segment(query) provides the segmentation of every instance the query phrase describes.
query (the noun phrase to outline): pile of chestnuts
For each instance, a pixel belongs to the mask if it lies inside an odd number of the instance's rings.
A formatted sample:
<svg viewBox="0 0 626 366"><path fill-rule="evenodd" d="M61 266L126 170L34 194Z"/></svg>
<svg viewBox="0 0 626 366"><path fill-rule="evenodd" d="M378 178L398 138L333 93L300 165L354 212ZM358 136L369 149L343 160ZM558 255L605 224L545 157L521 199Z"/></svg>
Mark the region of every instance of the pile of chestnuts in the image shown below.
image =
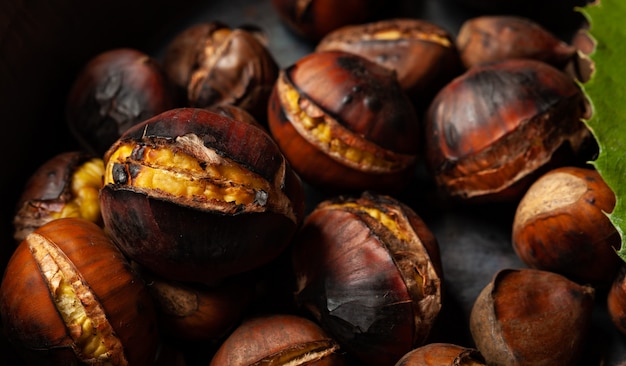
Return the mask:
<svg viewBox="0 0 626 366"><path fill-rule="evenodd" d="M598 146L583 120L592 113L580 85L589 79L589 56L573 42L567 42L521 11L498 12L498 1L458 1L476 9L493 6L493 11L465 20L456 33L426 19L381 16L382 2L276 1L271 6L292 37L311 44L310 52L288 65L280 65L269 47L273 38L257 26L231 26L218 20L194 24L176 34L157 57L132 48L111 49L94 56L77 74L65 105L67 129L82 149L60 152L33 171L17 202L14 217L14 249L0 285L0 317L3 333L24 364L77 365L353 365L357 366L462 365L578 365L596 362L587 356L596 306L608 313L613 332L626 336L626 266L616 253L621 237L605 215L614 208L616 197L589 163L598 154ZM497 269L471 300L471 312L455 317L443 248L427 212L461 209L478 211L497 208L506 211L510 252L521 265ZM331 3L346 8L327 13Z"/></svg>

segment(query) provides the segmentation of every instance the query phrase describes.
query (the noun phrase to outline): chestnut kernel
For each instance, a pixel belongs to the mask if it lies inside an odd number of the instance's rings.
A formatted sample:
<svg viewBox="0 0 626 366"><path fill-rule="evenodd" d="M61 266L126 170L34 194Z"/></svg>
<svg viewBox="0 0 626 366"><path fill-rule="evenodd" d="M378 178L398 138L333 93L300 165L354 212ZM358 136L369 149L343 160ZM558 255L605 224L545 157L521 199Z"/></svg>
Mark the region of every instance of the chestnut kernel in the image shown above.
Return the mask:
<svg viewBox="0 0 626 366"><path fill-rule="evenodd" d="M287 314L272 314L268 315L260 315L247 319L232 332L221 345L210 362L209 366L241 366L264 365L295 365L341 366L345 364L344 359L337 342L324 331L318 324L302 316Z"/></svg>
<svg viewBox="0 0 626 366"><path fill-rule="evenodd" d="M344 26L326 35L316 46L315 51L339 50L357 54L395 71L400 84L413 100L418 110L425 108L430 102L435 93L461 72L461 64L453 36L443 28L436 24L422 19L402 18L393 18L362 24Z"/></svg>
<svg viewBox="0 0 626 366"><path fill-rule="evenodd" d="M414 349L403 356L394 366L486 366L485 360L477 349L464 347L459 345L447 343L430 343Z"/></svg>
<svg viewBox="0 0 626 366"><path fill-rule="evenodd" d="M267 102L278 73L278 65L258 32L262 31L240 27L233 28L219 22L207 22L193 25L180 32L166 47L163 64L168 76L186 97L187 106L204 108L224 104L230 104L243 108L261 122L265 120Z"/></svg>
<svg viewBox="0 0 626 366"><path fill-rule="evenodd" d="M429 107L426 124L426 165L445 196L453 199L469 201L513 201L519 199L528 186L542 173L559 166L581 163L589 158L587 147L595 141L582 119L586 112L586 101L583 93L575 81L561 71L543 62L529 59L511 59L496 63L473 67L446 85L437 95Z"/></svg>
<svg viewBox="0 0 626 366"><path fill-rule="evenodd" d="M130 48L118 48L105 51L92 58L76 76L66 102L66 117L71 133L83 147L100 157L122 133L132 126L152 116L174 107L177 103L175 92L158 61L144 52Z"/></svg>
<svg viewBox="0 0 626 366"><path fill-rule="evenodd" d="M608 287L613 280L622 261L616 252L621 242L620 235L605 213L613 211L616 197L597 171L591 168L575 167L568 166L554 169L539 177L530 187L519 202L515 214L512 233L513 248L522 261L530 267L557 272L577 282Z"/></svg>
<svg viewBox="0 0 626 366"><path fill-rule="evenodd" d="M313 52L281 71L273 91L268 109L268 120L270 132L293 167L306 182L328 191L371 190L389 191L403 188L413 173L419 150L420 126L416 112L405 92L401 88L392 71L361 56L341 51Z"/></svg>
<svg viewBox="0 0 626 366"><path fill-rule="evenodd" d="M16 249L7 266L0 288L0 314L8 337L22 351L31 356L45 358L55 364L82 364L147 365L154 361L159 340L156 323L156 313L152 299L143 281L131 268L125 257L99 226L87 220L78 218L62 218L50 222L40 227L27 236Z"/></svg>
<svg viewBox="0 0 626 366"><path fill-rule="evenodd" d="M343 349L365 364L372 365L393 365L407 352L425 342L441 309L443 276L438 244L432 232L412 209L391 197L365 192L358 198L339 197L321 202L307 217L292 244L293 267L297 286L295 295L298 305L313 316L325 330L339 342Z"/></svg>
<svg viewBox="0 0 626 366"><path fill-rule="evenodd" d="M48 222L59 218L70 217L81 217L102 226L98 193L103 184L104 166L102 159L81 151L61 152L50 158L37 168L28 180L17 203L17 209L13 219L14 229L14 239L18 243L25 239L29 233Z"/></svg>
<svg viewBox="0 0 626 366"><path fill-rule="evenodd" d="M590 326L595 294L593 287L578 284L561 275L547 271L532 269L505 269L496 273L491 281L480 293L476 299L470 315L470 330L476 346L489 365L526 365L541 366L576 365L581 355L584 343Z"/></svg>
<svg viewBox="0 0 626 366"><path fill-rule="evenodd" d="M286 247L302 219L304 208L304 194L302 184L267 131L252 124L228 118L205 109L181 108L164 112L127 131L105 155L105 180L100 195L103 220L106 228L125 254L148 270L167 279L213 284L227 277L259 267L279 255Z"/></svg>

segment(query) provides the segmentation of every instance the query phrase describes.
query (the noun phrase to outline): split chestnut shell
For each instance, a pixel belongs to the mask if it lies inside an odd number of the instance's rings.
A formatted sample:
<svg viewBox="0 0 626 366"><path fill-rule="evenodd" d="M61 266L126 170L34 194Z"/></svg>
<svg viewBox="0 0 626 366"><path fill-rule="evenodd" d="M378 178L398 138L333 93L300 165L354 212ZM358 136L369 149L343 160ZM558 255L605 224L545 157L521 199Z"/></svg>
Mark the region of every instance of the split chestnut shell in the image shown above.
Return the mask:
<svg viewBox="0 0 626 366"><path fill-rule="evenodd" d="M92 222L79 218L61 218L43 225L27 236L16 249L7 266L0 290L0 313L7 336L25 354L25 359L37 365L44 364L43 360L54 365L104 364L111 365L151 365L156 356L159 339L155 307L147 288L139 275L133 271L128 261L100 227Z"/></svg>
<svg viewBox="0 0 626 366"><path fill-rule="evenodd" d="M443 276L438 244L433 234L417 214L407 206L390 197L365 192L358 198L341 197L321 202L307 218L293 242L292 253L294 272L297 284L296 295L297 304L307 311L342 345L343 349L367 365L393 365L407 352L424 343L441 309Z"/></svg>
<svg viewBox="0 0 626 366"><path fill-rule="evenodd" d="M390 191L404 187L413 173L420 147L420 126L416 112L408 97L401 87L393 71L358 55L340 51L325 51L309 54L281 71L271 97L268 112L269 129L285 155L304 181L318 187L333 191L362 190L366 189Z"/></svg>
<svg viewBox="0 0 626 366"><path fill-rule="evenodd" d="M128 131L112 146L105 156L105 183L100 195L103 219L107 229L125 254L150 271L167 279L196 282L213 283L226 277L256 268L272 260L284 250L302 219L304 208L304 196L302 184L267 132L253 124L225 117L204 109L182 108L165 112Z"/></svg>

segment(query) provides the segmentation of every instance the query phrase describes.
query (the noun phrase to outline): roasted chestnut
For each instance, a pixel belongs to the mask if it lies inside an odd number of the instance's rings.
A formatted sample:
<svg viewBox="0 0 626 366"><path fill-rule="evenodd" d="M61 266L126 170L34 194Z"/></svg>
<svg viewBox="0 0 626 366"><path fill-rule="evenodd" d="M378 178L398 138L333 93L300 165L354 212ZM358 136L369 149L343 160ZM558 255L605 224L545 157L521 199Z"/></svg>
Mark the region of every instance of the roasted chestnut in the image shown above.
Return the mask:
<svg viewBox="0 0 626 366"><path fill-rule="evenodd" d="M411 96L418 110L426 107L439 89L461 73L461 63L452 34L439 25L422 19L404 18L392 18L369 23L345 26L330 33L320 40L316 47L315 51L337 50L355 53L395 71L400 84L405 91Z"/></svg>
<svg viewBox="0 0 626 366"><path fill-rule="evenodd" d="M622 261L616 252L621 243L621 237L607 215L615 206L615 195L595 169L569 166L552 170L537 179L526 192L517 207L514 219L512 233L513 248L522 261L531 267L559 273L580 283L588 283L605 287L611 284Z"/></svg>
<svg viewBox="0 0 626 366"><path fill-rule="evenodd" d="M362 23L373 20L381 9L385 3L380 0L345 0L340 2L331 0L272 0L273 9L277 12L279 18L289 29L302 38L312 42L317 42L327 34L336 29L343 26Z"/></svg>
<svg viewBox="0 0 626 366"><path fill-rule="evenodd" d="M485 360L477 349L462 346L448 343L430 343L411 350L398 361L394 366L486 366Z"/></svg>
<svg viewBox="0 0 626 366"><path fill-rule="evenodd" d="M456 40L460 55L464 65L468 68L477 65L513 58L530 58L545 62L562 70L577 54L577 49L573 46L560 39L554 34L535 21L525 17L509 15L485 15L468 19L461 25Z"/></svg>
<svg viewBox="0 0 626 366"><path fill-rule="evenodd" d="M175 91L166 76L161 65L156 59L140 50L129 48L117 48L102 52L91 59L77 75L67 98L66 107L66 116L70 131L84 149L101 157L114 141L128 128L152 116L174 107L178 102Z"/></svg>
<svg viewBox="0 0 626 366"><path fill-rule="evenodd" d="M238 366L267 365L295 365L338 366L345 364L343 355L337 342L322 329L318 324L302 316L287 314L269 314L260 315L247 319L233 331L221 345L210 362L210 366Z"/></svg>
<svg viewBox="0 0 626 366"><path fill-rule="evenodd" d="M205 109L179 108L164 112L128 130L105 155L105 179L100 194L102 217L107 230L126 255L150 271L167 279L213 284L229 276L259 267L277 256L286 248L302 219L304 208L303 185L266 130L249 123L228 118Z"/></svg>
<svg viewBox="0 0 626 366"><path fill-rule="evenodd" d="M181 89L186 98L188 107L207 107L223 104L232 104L247 110L260 122L265 121L267 102L280 68L269 51L263 37L256 35L262 33L260 29L239 27L233 28L219 22L208 22L193 25L178 33L170 42L164 51L163 62L164 68L170 80Z"/></svg>
<svg viewBox="0 0 626 366"><path fill-rule="evenodd" d="M281 71L270 100L268 114L269 129L286 157L305 182L327 191L354 191L365 190L394 191L406 186L414 171L420 149L420 124L414 107L392 71L359 55L341 51L313 52Z"/></svg>
<svg viewBox="0 0 626 366"><path fill-rule="evenodd" d="M14 239L18 243L25 239L27 235L37 228L52 220L65 217L81 217L102 226L98 193L103 184L104 166L102 159L81 151L70 151L60 153L50 158L38 167L28 180L17 203L17 209L13 219L14 229Z"/></svg>
<svg viewBox="0 0 626 366"><path fill-rule="evenodd" d="M33 365L49 364L57 365L99 364L104 365L149 365L154 361L159 341L155 307L145 284L116 246L99 226L87 220L78 218L62 218L50 222L40 227L27 236L19 245L8 263L0 288L0 313L7 336Z"/></svg>
<svg viewBox="0 0 626 366"><path fill-rule="evenodd" d="M429 108L426 124L426 164L434 179L445 197L463 201L516 201L537 176L557 166L581 164L591 158L595 141L581 118L587 114L586 99L576 82L563 72L543 62L529 59L511 59L502 62L473 67L444 87L436 96Z"/></svg>
<svg viewBox="0 0 626 366"><path fill-rule="evenodd" d="M543 366L576 365L582 356L583 346L590 328L595 292L591 286L580 285L558 274L546 270L526 269L503 269L496 273L491 281L480 293L476 299L470 315L470 331L477 348L485 358L487 365L514 365Z"/></svg>
<svg viewBox="0 0 626 366"><path fill-rule="evenodd" d="M407 352L425 342L439 314L442 304L443 273L438 244L433 234L422 220L411 208L391 197L364 192L360 197L339 196L319 203L305 220L301 229L292 242L293 267L297 286L295 294L298 305L314 317L327 332L338 341L344 350L366 365L393 365Z"/></svg>

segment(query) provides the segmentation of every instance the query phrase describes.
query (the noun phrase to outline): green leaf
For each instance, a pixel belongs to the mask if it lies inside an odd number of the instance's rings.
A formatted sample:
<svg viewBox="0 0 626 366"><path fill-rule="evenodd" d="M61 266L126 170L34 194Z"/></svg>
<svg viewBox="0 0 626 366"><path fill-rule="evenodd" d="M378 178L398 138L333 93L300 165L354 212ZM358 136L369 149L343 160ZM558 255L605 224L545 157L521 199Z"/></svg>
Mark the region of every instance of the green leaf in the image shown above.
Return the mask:
<svg viewBox="0 0 626 366"><path fill-rule="evenodd" d="M625 239L626 225L626 69L624 65L626 61L626 52L624 48L626 40L626 0L598 0L580 10L590 23L589 33L596 42L596 48L590 56L595 65L591 79L582 86L592 104L592 117L586 122L598 142L600 149L598 157L592 163L606 182L616 195L616 205L614 209L608 216L621 235L622 243L618 253L622 259L626 261L626 243Z"/></svg>

